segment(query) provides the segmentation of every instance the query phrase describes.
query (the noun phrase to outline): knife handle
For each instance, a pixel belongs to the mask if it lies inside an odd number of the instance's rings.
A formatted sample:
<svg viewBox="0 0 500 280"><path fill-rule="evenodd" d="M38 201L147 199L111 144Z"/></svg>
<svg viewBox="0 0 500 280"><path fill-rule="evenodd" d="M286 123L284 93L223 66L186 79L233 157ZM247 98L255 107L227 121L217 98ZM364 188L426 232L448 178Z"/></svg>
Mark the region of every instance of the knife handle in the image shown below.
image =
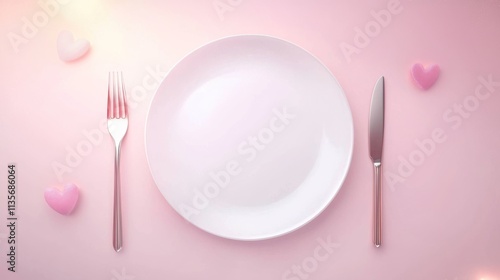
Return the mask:
<svg viewBox="0 0 500 280"><path fill-rule="evenodd" d="M373 194L374 204L373 202L374 210L374 223L373 242L377 248L381 246L382 240L382 195L381 172L381 162L374 162L374 190Z"/></svg>

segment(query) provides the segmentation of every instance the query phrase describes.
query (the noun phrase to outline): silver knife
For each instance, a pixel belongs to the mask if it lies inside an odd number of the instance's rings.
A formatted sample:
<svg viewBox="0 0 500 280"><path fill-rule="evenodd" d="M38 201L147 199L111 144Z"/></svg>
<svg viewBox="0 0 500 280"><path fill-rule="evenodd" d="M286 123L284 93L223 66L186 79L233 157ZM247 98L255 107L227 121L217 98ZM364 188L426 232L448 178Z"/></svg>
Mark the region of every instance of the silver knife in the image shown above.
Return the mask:
<svg viewBox="0 0 500 280"><path fill-rule="evenodd" d="M384 130L384 78L382 75L377 82L374 89L371 102L369 128L369 148L370 156L374 166L374 170L373 209L374 226L373 241L376 247L380 247L382 242L382 187L381 172Z"/></svg>

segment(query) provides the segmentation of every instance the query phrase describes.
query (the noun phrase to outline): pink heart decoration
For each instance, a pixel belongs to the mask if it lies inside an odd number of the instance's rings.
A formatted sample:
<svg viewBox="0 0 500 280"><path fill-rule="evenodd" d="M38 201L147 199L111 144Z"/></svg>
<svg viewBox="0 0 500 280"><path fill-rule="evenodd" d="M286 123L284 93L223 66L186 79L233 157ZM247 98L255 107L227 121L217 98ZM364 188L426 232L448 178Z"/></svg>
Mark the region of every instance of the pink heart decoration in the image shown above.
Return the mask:
<svg viewBox="0 0 500 280"><path fill-rule="evenodd" d="M73 34L69 31L64 30L60 32L57 41L57 48L58 54L60 59L66 62L73 61L81 57L87 53L90 47L90 42L84 39L74 40Z"/></svg>
<svg viewBox="0 0 500 280"><path fill-rule="evenodd" d="M419 88L426 90L433 86L437 80L440 74L440 68L436 63L426 68L422 64L418 63L412 66L411 71L411 75L414 81Z"/></svg>
<svg viewBox="0 0 500 280"><path fill-rule="evenodd" d="M53 188L49 188L45 190L44 196L46 201L49 206L57 212L63 215L69 215L74 209L76 205L79 198L79 191L77 186L73 184L67 184L61 192L59 189Z"/></svg>

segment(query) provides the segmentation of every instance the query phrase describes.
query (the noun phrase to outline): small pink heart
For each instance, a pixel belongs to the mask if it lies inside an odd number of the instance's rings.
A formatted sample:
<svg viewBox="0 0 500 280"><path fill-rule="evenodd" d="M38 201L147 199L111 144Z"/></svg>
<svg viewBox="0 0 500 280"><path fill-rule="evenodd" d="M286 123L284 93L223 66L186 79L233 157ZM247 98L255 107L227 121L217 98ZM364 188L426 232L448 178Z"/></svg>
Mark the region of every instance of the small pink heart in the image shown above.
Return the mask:
<svg viewBox="0 0 500 280"><path fill-rule="evenodd" d="M424 90L426 90L433 86L437 80L440 74L440 68L436 63L426 68L422 64L418 63L412 66L411 71L411 75L413 79L417 86Z"/></svg>
<svg viewBox="0 0 500 280"><path fill-rule="evenodd" d="M46 201L49 206L57 212L63 215L69 215L74 209L76 205L79 198L79 191L77 186L73 184L67 184L61 192L59 189L53 188L49 188L45 190L44 196Z"/></svg>
<svg viewBox="0 0 500 280"><path fill-rule="evenodd" d="M84 39L74 40L73 34L69 31L64 30L60 32L57 41L57 48L58 54L61 60L68 62L75 60L81 57L87 53L90 47L90 42Z"/></svg>

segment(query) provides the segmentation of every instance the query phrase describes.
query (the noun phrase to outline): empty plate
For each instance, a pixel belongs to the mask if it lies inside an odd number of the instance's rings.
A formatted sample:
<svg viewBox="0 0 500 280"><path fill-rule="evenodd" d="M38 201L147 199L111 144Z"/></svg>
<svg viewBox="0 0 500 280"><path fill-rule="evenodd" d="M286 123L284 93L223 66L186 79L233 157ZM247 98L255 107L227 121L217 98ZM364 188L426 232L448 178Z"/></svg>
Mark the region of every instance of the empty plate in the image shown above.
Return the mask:
<svg viewBox="0 0 500 280"><path fill-rule="evenodd" d="M151 104L146 127L146 149L151 172L160 191L173 208L194 225L207 232L226 238L241 240L259 240L278 236L291 232L315 218L329 203L340 189L349 168L353 145L353 123L349 105L340 85L326 67L305 50L291 43L268 36L244 35L225 38L208 44L188 55L170 71L161 84Z"/></svg>

